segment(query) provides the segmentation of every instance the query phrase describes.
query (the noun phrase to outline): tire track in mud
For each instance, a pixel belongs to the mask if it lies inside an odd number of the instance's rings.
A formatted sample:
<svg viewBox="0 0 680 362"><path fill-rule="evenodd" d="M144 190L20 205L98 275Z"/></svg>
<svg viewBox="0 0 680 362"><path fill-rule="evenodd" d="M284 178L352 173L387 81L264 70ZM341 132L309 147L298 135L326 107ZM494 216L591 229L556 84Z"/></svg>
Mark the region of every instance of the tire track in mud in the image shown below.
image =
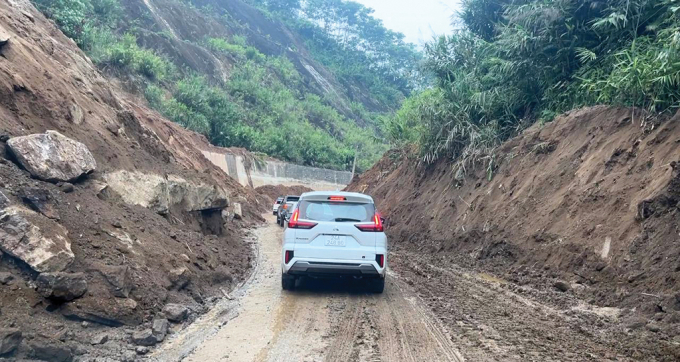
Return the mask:
<svg viewBox="0 0 680 362"><path fill-rule="evenodd" d="M442 327L406 285L396 275L389 275L385 293L381 295L366 293L366 287L361 280L338 281L302 279L294 292L282 291L280 284L280 248L281 230L268 215L269 224L257 230L260 263L254 273L257 277L247 287L230 314L235 316L215 334L203 337L203 341L188 356L160 353L165 361L180 360L191 362L218 361L338 362L351 361L375 362L382 361L463 361ZM203 318L200 325L207 326L218 319ZM182 339L197 340L189 332Z"/></svg>

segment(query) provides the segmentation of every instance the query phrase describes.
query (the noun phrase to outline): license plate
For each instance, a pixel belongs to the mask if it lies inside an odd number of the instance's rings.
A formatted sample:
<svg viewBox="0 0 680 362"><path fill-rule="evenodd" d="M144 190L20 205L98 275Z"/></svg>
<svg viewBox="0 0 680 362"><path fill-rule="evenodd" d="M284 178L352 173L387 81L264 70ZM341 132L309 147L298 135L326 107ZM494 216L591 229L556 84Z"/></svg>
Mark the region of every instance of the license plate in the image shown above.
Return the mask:
<svg viewBox="0 0 680 362"><path fill-rule="evenodd" d="M346 245L346 237L341 235L328 235L326 236L325 245L328 246L345 247Z"/></svg>

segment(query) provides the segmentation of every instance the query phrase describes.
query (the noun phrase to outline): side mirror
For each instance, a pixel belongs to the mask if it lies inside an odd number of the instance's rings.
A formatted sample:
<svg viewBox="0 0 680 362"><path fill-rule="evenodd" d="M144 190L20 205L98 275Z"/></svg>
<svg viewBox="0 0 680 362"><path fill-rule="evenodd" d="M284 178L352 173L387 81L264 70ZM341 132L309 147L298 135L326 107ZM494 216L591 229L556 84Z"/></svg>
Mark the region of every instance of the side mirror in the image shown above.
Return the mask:
<svg viewBox="0 0 680 362"><path fill-rule="evenodd" d="M384 225L386 223L386 219L385 217L381 217L380 219L382 224Z"/></svg>

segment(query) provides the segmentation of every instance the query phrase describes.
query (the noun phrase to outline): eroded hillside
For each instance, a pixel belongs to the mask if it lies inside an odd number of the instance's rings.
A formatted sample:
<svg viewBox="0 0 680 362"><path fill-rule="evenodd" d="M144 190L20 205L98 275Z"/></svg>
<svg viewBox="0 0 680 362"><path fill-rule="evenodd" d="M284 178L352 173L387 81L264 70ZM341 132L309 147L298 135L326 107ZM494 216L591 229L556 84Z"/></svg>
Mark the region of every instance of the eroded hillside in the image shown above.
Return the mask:
<svg viewBox="0 0 680 362"><path fill-rule="evenodd" d="M93 61L108 77L116 78L126 90L146 99L151 107L178 124L204 135L216 146L245 148L299 164L343 170L351 169L354 156L359 151L359 170L366 170L386 150L386 146L374 139L380 135L380 116L397 108L413 87L409 84L404 67L414 67L417 61L410 62L418 53L395 34L384 29L381 23L371 25L377 35L370 39L364 34L351 34L352 43L342 44L333 28L351 20L337 18L331 30L306 17L287 17L277 12L270 12L258 1L178 0L79 0L72 2L33 1L37 7L56 23ZM368 58L373 43L393 52L380 59ZM314 4L314 7L345 6L344 2ZM377 20L369 16L367 25Z"/></svg>
<svg viewBox="0 0 680 362"><path fill-rule="evenodd" d="M10 40L0 47L0 188L1 195L0 246L0 326L3 356L66 361L83 354L120 360L133 360L136 354L130 337L149 345L164 337L167 320L150 334L151 321L166 318L175 321L170 331L203 312L217 294L221 296L242 281L249 271L252 252L245 241L245 227L261 221L260 213L270 205L253 192L244 188L203 157L198 147L208 142L160 116L104 78L86 55L27 0L13 0L0 3L0 38ZM44 156L43 170L65 169L68 175L77 170L68 160L86 160L81 176L45 176L27 165L26 155L39 161ZM70 139L66 144L83 144L71 154L49 147L49 138ZM175 308L162 312L169 304ZM109 326L128 326L112 330ZM118 341L101 346L108 340Z"/></svg>
<svg viewBox="0 0 680 362"><path fill-rule="evenodd" d="M679 222L680 132L678 115L670 119L655 119L630 109L600 106L570 112L545 125L536 125L496 149L492 170L470 167L464 171L443 160L429 167L398 152L390 152L373 168L355 180L349 189L373 194L387 220L388 232L401 264L411 265L416 275L429 275L435 285L448 265L460 265L473 270L489 271L514 284L534 286L542 290L568 293L587 303L607 308L631 330L647 328L646 336L630 337L620 348L632 357L646 359L656 352L661 359L677 356L677 337L680 330L680 297L678 290L680 274ZM456 290L442 286L428 292L432 309L442 312L455 308L440 297ZM647 338L660 339L663 347L651 347ZM418 266L425 260L434 267Z"/></svg>

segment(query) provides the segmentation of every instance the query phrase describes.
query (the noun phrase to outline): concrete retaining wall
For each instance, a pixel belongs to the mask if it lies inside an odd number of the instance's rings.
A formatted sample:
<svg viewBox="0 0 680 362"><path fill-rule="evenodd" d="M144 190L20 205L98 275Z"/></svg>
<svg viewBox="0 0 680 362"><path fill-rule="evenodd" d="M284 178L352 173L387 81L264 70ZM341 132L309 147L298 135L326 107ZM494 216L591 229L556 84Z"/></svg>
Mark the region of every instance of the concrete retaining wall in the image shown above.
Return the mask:
<svg viewBox="0 0 680 362"><path fill-rule="evenodd" d="M288 186L301 185L320 191L342 189L351 182L351 172L330 170L297 165L279 161L267 161L261 165L253 165L251 169L247 170L245 161L243 156L226 153L222 153L210 151L203 151L204 156L244 186L257 187L267 185L284 185Z"/></svg>

